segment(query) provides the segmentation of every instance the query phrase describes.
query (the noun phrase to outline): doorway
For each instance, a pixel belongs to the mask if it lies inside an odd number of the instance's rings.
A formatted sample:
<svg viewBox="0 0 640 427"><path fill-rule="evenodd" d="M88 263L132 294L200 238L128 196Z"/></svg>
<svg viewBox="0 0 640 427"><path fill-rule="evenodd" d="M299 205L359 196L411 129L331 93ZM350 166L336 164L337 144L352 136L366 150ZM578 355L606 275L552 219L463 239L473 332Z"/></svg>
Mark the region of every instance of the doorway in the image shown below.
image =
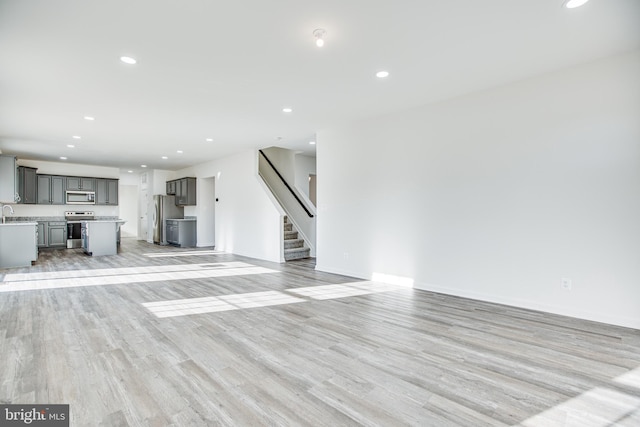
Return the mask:
<svg viewBox="0 0 640 427"><path fill-rule="evenodd" d="M198 247L215 247L215 202L216 197L215 190L215 177L199 178L199 187L198 192L202 195L199 199L197 230L197 243Z"/></svg>
<svg viewBox="0 0 640 427"><path fill-rule="evenodd" d="M309 198L311 202L312 202L314 206L317 206L316 199L316 174L309 174Z"/></svg>

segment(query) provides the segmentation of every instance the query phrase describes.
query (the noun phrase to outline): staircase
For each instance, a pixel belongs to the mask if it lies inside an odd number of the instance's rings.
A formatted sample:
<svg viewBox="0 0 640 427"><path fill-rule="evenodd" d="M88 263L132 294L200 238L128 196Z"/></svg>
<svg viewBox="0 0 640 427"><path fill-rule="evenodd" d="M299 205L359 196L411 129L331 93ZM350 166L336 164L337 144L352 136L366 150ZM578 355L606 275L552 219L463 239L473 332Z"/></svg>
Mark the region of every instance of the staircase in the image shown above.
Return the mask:
<svg viewBox="0 0 640 427"><path fill-rule="evenodd" d="M304 246L304 240L298 238L298 231L294 230L293 224L288 221L288 217L284 215L284 257L285 261L296 260L298 259L309 258L310 254L310 248Z"/></svg>

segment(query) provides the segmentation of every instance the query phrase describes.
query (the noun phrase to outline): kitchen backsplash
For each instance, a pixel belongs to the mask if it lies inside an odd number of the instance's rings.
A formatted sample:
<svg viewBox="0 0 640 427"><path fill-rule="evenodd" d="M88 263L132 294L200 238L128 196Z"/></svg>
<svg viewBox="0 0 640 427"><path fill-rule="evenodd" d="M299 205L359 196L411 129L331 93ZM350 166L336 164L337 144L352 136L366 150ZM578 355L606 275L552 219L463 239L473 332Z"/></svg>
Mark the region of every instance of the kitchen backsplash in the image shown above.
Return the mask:
<svg viewBox="0 0 640 427"><path fill-rule="evenodd" d="M67 211L93 211L95 216L118 217L119 213L119 206L87 205L54 205L20 204L12 204L14 212L14 216L27 217L64 217L64 213Z"/></svg>

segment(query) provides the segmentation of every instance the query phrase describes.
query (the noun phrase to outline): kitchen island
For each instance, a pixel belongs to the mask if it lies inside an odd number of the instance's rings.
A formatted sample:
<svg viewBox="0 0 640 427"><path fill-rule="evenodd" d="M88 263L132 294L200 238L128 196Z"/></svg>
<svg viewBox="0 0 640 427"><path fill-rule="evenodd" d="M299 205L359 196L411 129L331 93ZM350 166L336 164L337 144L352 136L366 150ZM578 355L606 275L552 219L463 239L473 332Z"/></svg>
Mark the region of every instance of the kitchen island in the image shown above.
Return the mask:
<svg viewBox="0 0 640 427"><path fill-rule="evenodd" d="M0 224L0 268L20 267L31 266L33 262L37 261L38 255L38 251L37 222L9 222Z"/></svg>
<svg viewBox="0 0 640 427"><path fill-rule="evenodd" d="M119 233L121 225L126 222L118 218L118 220L100 220L82 221L82 247L85 253L92 256L113 255L117 255L117 248L119 240Z"/></svg>

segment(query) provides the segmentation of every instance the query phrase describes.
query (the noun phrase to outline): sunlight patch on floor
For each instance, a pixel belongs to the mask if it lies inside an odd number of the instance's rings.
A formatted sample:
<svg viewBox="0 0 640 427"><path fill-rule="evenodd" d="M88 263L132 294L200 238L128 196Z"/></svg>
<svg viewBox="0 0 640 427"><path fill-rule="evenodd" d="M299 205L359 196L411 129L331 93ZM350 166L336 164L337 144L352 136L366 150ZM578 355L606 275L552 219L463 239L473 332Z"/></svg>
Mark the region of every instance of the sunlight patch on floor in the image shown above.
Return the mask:
<svg viewBox="0 0 640 427"><path fill-rule="evenodd" d="M290 295L294 294L318 300L324 300L342 298L404 289L406 287L372 282L355 282L336 285L327 285L299 288L292 288L282 291L270 291L184 299L143 303L142 305L155 315L161 318L235 310L304 302L309 300Z"/></svg>
<svg viewBox="0 0 640 427"><path fill-rule="evenodd" d="M606 427L616 425L635 425L640 409L640 397L634 396L617 391L601 387L597 387L530 418L518 425L518 427Z"/></svg>
<svg viewBox="0 0 640 427"><path fill-rule="evenodd" d="M263 292L259 292L240 294L223 295L215 297L207 297L145 303L141 304L159 318L170 317L217 312L250 308L264 307L269 306L304 302L304 299L294 297L278 291L267 291Z"/></svg>
<svg viewBox="0 0 640 427"><path fill-rule="evenodd" d="M212 250L205 250L203 251L191 251L175 252L153 253L148 253L142 254L145 256L150 258L171 257L199 256L225 254L225 252Z"/></svg>
<svg viewBox="0 0 640 427"><path fill-rule="evenodd" d="M640 367L630 371L626 373L615 378L614 381L615 382L640 389Z"/></svg>
<svg viewBox="0 0 640 427"><path fill-rule="evenodd" d="M63 288L96 286L195 279L203 279L219 277L279 273L279 271L240 262L223 263L188 264L167 266L123 268L92 270L83 270L19 274L6 276L4 282L0 282L0 292L6 292Z"/></svg>
<svg viewBox="0 0 640 427"><path fill-rule="evenodd" d="M384 283L368 282L356 282L332 285L328 285L307 287L287 289L288 292L308 297L314 299L321 300L341 298L375 293L392 291L407 288L404 286L395 285Z"/></svg>

